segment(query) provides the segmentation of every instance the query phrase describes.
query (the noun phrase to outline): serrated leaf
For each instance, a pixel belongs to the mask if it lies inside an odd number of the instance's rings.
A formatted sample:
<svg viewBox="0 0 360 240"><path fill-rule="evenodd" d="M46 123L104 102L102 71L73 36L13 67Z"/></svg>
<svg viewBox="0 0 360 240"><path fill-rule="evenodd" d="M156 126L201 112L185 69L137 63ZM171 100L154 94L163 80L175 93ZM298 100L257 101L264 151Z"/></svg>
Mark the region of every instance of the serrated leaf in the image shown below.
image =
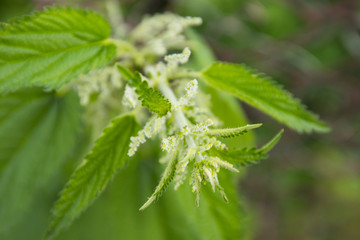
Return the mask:
<svg viewBox="0 0 360 240"><path fill-rule="evenodd" d="M165 191L168 186L172 181L174 177L176 169L176 166L178 162L177 150L172 155L166 168L161 179L160 179L159 183L155 189L154 193L150 196L148 200L143 204L139 210L143 210L148 207L151 203L158 200Z"/></svg>
<svg viewBox="0 0 360 240"><path fill-rule="evenodd" d="M218 157L223 160L235 165L247 165L256 163L260 160L266 159L268 157L267 154L278 142L283 134L283 130L282 130L267 143L262 147L258 149L254 148L231 149L225 150L210 149L211 154Z"/></svg>
<svg viewBox="0 0 360 240"><path fill-rule="evenodd" d="M258 151L266 153L273 149L274 147L278 142L281 138L284 131L283 129L281 130L280 130L278 134L274 136L271 140L258 150Z"/></svg>
<svg viewBox="0 0 360 240"><path fill-rule="evenodd" d="M110 33L110 26L104 18L94 12L78 9L53 7L26 17L21 18L9 24L0 25L0 92L4 92L13 91L23 87L34 86L40 86L50 89L55 89L68 82L73 78L92 69L103 66L113 59L116 54L116 46L108 40Z"/></svg>
<svg viewBox="0 0 360 240"><path fill-rule="evenodd" d="M310 132L312 131L325 132L329 131L329 127L324 123L318 120L318 117L314 114L306 110L304 106L288 92L284 90L278 85L263 75L251 70L243 65L217 62L213 64L202 72L201 76L207 83L214 87L230 93L249 104L264 112L293 129L297 130L299 132Z"/></svg>
<svg viewBox="0 0 360 240"><path fill-rule="evenodd" d="M211 189L204 186L199 207L194 206L194 195L189 184L185 184L176 191L169 188L156 204L142 212L138 211L145 197L152 193L154 187L159 181L159 176L163 171L162 166L158 164L157 157L148 152L143 152L142 160L133 159L127 168L122 169L113 182L96 203L71 226L69 230L60 235L58 239L78 239L97 240L106 237L107 240L115 240L119 239L134 240L142 239L147 240L181 240L188 239L195 240L244 239L245 232L250 230L245 222L249 219L245 216L241 201L236 190L236 184L232 176L225 172L219 175L219 180L226 190L230 203L225 203L220 195L214 194Z"/></svg>
<svg viewBox="0 0 360 240"><path fill-rule="evenodd" d="M146 82L142 82L141 86L140 87L136 89L136 93L140 95L139 100L141 100L143 106L147 107L150 111L156 113L159 117L164 116L169 112L171 108L171 104L168 99L167 99L158 91L153 88L148 87Z"/></svg>
<svg viewBox="0 0 360 240"><path fill-rule="evenodd" d="M131 137L136 133L139 127L134 116L130 115L124 115L114 119L109 126L104 129L102 134L97 140L92 150L85 158L81 165L75 171L62 192L60 197L55 206L53 212L53 219L45 239L50 239L58 234L64 228L68 227L76 217L80 215L101 193L112 179L117 171L124 166L127 158L127 154Z"/></svg>
<svg viewBox="0 0 360 240"><path fill-rule="evenodd" d="M74 145L78 135L81 124L81 110L78 99L76 94L72 93L60 97L56 96L51 93L45 93L37 89L27 89L15 93L0 97L0 232L9 231L12 225L22 218L32 205L34 199L38 194L40 189L47 187L63 163L74 149Z"/></svg>
<svg viewBox="0 0 360 240"><path fill-rule="evenodd" d="M130 81L132 81L134 78L134 74L127 68L119 64L115 65L117 66L118 70L120 73L125 79L125 80Z"/></svg>
<svg viewBox="0 0 360 240"><path fill-rule="evenodd" d="M230 138L239 136L244 134L248 132L248 130L251 130L259 127L263 125L261 124L248 124L246 125L241 127L235 128L214 129L212 129L208 130L206 134L210 136L220 137L225 138Z"/></svg>
<svg viewBox="0 0 360 240"><path fill-rule="evenodd" d="M218 90L200 81L199 85L202 91L210 95L211 112L223 123L223 127L236 127L240 125L244 125L248 122L242 109L236 98L230 95L225 92ZM191 29L186 29L186 37L190 40L191 46L191 57L186 65L195 71L199 71L212 64L216 62L216 58L206 42L199 34ZM254 140L253 135L250 131L249 133L243 136L241 143L245 146L249 146L254 145ZM223 141L228 147L235 146L239 146L239 141L236 139L224 139Z"/></svg>
<svg viewBox="0 0 360 240"><path fill-rule="evenodd" d="M153 88L148 86L148 84L146 81L142 80L142 76L138 73L134 74L128 69L120 65L117 65L119 71L125 79L129 81L129 85L136 88L135 92L139 95L139 99L144 107L147 107L150 111L155 113L161 116L165 116L171 109L171 104L168 99L165 98L160 92Z"/></svg>

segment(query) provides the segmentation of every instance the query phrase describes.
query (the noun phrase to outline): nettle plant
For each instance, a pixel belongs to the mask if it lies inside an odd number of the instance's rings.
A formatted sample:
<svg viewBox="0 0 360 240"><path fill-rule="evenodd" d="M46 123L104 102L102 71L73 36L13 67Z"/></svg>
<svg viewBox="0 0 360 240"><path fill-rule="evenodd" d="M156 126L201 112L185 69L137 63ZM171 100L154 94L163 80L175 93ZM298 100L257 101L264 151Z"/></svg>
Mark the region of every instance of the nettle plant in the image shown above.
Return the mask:
<svg viewBox="0 0 360 240"><path fill-rule="evenodd" d="M202 23L201 17L182 17L168 13L147 17L130 32L119 31L120 24L115 32L122 33L111 37L111 27L105 19L95 12L69 8L51 7L35 14L18 19L8 24L0 24L0 90L2 94L0 113L0 139L4 140L0 147L0 220L12 224L12 217L18 208L28 207L18 195L29 195L53 174L80 144L76 141L80 127L84 122L93 130L89 138L94 143L70 178L53 209L52 221L45 238L49 239L57 235L59 231L68 226L102 193L119 169L130 164L144 142L154 139L158 147L158 160L164 169L159 182L154 191L139 209L144 210L160 198L172 182L175 189L190 184L195 200L194 206L201 205L201 191L208 188L228 202L226 192L235 190L223 187L218 175L238 172L241 167L264 159L281 137L282 131L261 148L239 148L225 144L226 138L234 138L233 143L241 142L241 136L251 130L259 127L263 124L249 124L232 128L223 127L224 117L215 114L235 103L231 95L260 110L298 132L326 132L329 128L295 99L272 80L243 65L221 62L215 62L199 71L195 71L188 62L193 46L203 44L186 38L185 29ZM30 181L20 177L27 170ZM211 98L217 98L218 104L213 107Z"/></svg>

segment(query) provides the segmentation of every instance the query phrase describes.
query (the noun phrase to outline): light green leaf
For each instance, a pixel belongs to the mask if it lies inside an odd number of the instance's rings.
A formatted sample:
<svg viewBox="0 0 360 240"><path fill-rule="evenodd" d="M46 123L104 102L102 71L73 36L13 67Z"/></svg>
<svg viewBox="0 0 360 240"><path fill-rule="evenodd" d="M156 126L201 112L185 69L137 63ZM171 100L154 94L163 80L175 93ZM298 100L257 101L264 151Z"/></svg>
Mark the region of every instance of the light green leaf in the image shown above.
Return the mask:
<svg viewBox="0 0 360 240"><path fill-rule="evenodd" d="M236 98L224 92L207 85L206 88L204 85L203 87L210 96L211 94L211 110L218 119L223 123L222 127L236 127L240 125L244 125L248 123L248 121L242 108ZM231 147L239 147L239 144L241 144L241 147L249 147L255 145L255 141L254 136L252 132L248 132L247 134L242 136L240 141L235 138L228 138L222 139L222 142L226 144L226 146Z"/></svg>
<svg viewBox="0 0 360 240"><path fill-rule="evenodd" d="M216 89L200 81L199 83L201 90L205 92L210 95L211 99L210 98L211 112L223 123L222 127L236 127L240 125L244 125L248 122L242 109L236 98L222 91ZM188 65L192 70L198 71L214 63L216 59L212 51L209 47L205 40L196 32L191 29L187 29L186 32L187 37L190 41L191 39L190 44L192 52L191 57L186 65ZM254 145L254 139L253 135L250 131L249 133L243 136L241 143L245 146L250 146ZM239 146L239 141L236 139L224 139L223 141L228 147L235 146Z"/></svg>
<svg viewBox="0 0 360 240"><path fill-rule="evenodd" d="M153 202L158 200L162 195L165 191L168 186L172 181L174 177L176 170L176 166L178 162L178 158L177 151L175 151L172 155L166 168L161 179L160 179L159 183L155 189L154 193L150 196L148 200L141 206L140 210L144 210L146 208Z"/></svg>
<svg viewBox="0 0 360 240"><path fill-rule="evenodd" d="M244 134L248 132L248 130L251 130L259 127L263 125L261 124L248 124L246 125L241 127L233 128L216 129L212 129L208 130L206 134L210 136L220 137L225 138L230 138L239 136Z"/></svg>
<svg viewBox="0 0 360 240"><path fill-rule="evenodd" d="M55 206L53 213L53 219L45 239L49 239L57 235L60 230L69 226L75 218L81 214L101 193L112 179L117 171L125 165L130 141L130 137L136 133L139 127L133 115L127 114L114 119L109 126L104 129L102 134L97 140L91 152L87 155L82 163L74 173L62 192L60 197Z"/></svg>
<svg viewBox="0 0 360 240"><path fill-rule="evenodd" d="M122 76L123 76L125 80L130 81L132 81L133 80L135 76L134 75L130 70L130 69L127 68L119 64L115 65L117 66L118 70Z"/></svg>
<svg viewBox="0 0 360 240"><path fill-rule="evenodd" d="M278 134L274 136L271 140L258 150L258 151L262 152L267 153L274 148L274 147L278 142L281 138L284 131L283 129L281 130L280 130Z"/></svg>
<svg viewBox="0 0 360 240"><path fill-rule="evenodd" d="M119 71L125 79L129 81L129 85L136 88L135 92L139 95L139 99L144 107L147 107L150 111L155 113L161 116L165 116L169 112L171 108L171 104L168 99L165 98L160 92L153 88L148 86L148 83L142 79L141 73L132 74L130 70L120 65L117 65Z"/></svg>
<svg viewBox="0 0 360 240"><path fill-rule="evenodd" d="M236 96L240 99L264 112L290 127L300 132L310 132L312 131L325 132L329 131L329 127L324 123L318 120L317 116L306 110L304 106L288 92L284 90L274 82L264 76L253 71L242 65L218 62L213 64L202 72L201 76L207 83L214 87L230 93Z"/></svg>
<svg viewBox="0 0 360 240"><path fill-rule="evenodd" d="M260 160L266 159L268 157L267 154L278 142L283 134L283 130L282 129L279 133L266 144L262 147L258 149L254 148L231 149L225 150L220 150L214 149L214 148L210 150L211 154L216 156L222 159L223 160L235 165L245 165L257 163Z"/></svg>
<svg viewBox="0 0 360 240"><path fill-rule="evenodd" d="M118 240L119 238L129 240L182 240L186 239L197 240L240 239L245 240L245 232L249 230L246 217L241 206L241 201L236 191L236 182L228 172L220 173L219 180L226 190L230 203L225 203L219 194L214 194L211 189L204 186L199 207L194 206L195 194L191 192L191 186L186 183L176 191L172 189L172 183L159 201L144 211L138 211L144 199L152 193L154 187L159 181L159 177L164 167L157 162L157 154L147 152L141 152L142 156L137 156L131 162L127 168L123 168L106 191L100 197L98 201L75 222L69 229L61 234L58 239L78 239L97 240L106 237L107 240Z"/></svg>
<svg viewBox="0 0 360 240"><path fill-rule="evenodd" d="M198 212L197 221L201 222L201 219L209 219L208 222L198 223L202 227L201 230L202 239L222 239L227 240L238 239L242 239L246 240L249 233L249 224L247 224L248 219L243 208L241 199L240 199L237 186L238 178L227 172L224 171L219 174L219 181L224 189L228 199L228 203L224 201L223 197L219 194L215 197L213 191L208 187L202 192L201 203L200 209L201 213Z"/></svg>
<svg viewBox="0 0 360 240"><path fill-rule="evenodd" d="M163 170L154 155L148 152L139 152L142 156L136 155L131 161L126 168L121 169L107 189L91 207L76 221L71 226L68 230L61 233L57 239L77 239L96 240L103 239L105 235L107 240L117 240L121 239L132 240L164 240L199 239L199 236L193 233L197 226L192 226L187 219L192 219L177 206L178 197L176 192L170 189L164 193L164 197L160 198L158 203L153 205L145 211L139 211L139 207L143 204L144 199L150 195L156 185L159 181L159 177ZM189 200L190 205L194 206L194 202ZM165 205L164 198L167 198ZM170 195L171 199L166 197Z"/></svg>
<svg viewBox="0 0 360 240"><path fill-rule="evenodd" d="M81 124L81 110L77 96L73 93L60 97L34 89L27 89L15 93L0 97L0 232L9 231L13 224L20 220L26 212L31 206L40 189L46 188L54 177L64 161L69 157L74 148Z"/></svg>
<svg viewBox="0 0 360 240"><path fill-rule="evenodd" d="M116 46L108 40L110 33L110 26L104 18L94 12L78 9L54 7L17 20L9 24L0 25L0 92L13 91L23 87L32 86L40 86L50 89L55 89L68 82L73 78L94 68L101 67L105 65L115 57L116 53Z"/></svg>

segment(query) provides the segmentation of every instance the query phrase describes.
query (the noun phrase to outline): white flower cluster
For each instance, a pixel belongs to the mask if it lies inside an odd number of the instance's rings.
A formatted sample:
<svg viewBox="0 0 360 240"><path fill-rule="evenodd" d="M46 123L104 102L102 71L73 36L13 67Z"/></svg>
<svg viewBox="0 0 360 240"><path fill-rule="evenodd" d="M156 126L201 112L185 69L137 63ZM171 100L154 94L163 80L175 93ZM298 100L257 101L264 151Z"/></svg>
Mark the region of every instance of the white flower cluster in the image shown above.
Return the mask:
<svg viewBox="0 0 360 240"><path fill-rule="evenodd" d="M207 119L204 123L200 123L195 125L192 130L193 130L194 133L207 133L208 129L208 127L213 125L213 121L211 119Z"/></svg>
<svg viewBox="0 0 360 240"><path fill-rule="evenodd" d="M166 76L172 73L176 70L177 70L179 64L183 64L187 62L191 54L190 48L186 47L182 52L182 53L171 54L164 57L165 62L166 60L166 65L164 62L160 62L154 65L150 65L145 67L145 73L151 78L155 81L159 78L164 77L168 77Z"/></svg>
<svg viewBox="0 0 360 240"><path fill-rule="evenodd" d="M182 106L194 106L195 104L194 99L197 93L198 87L198 83L196 79L189 81L186 86L185 91L186 91L185 95L180 98L179 101L179 105Z"/></svg>
<svg viewBox="0 0 360 240"><path fill-rule="evenodd" d="M171 47L180 46L184 44L185 38L182 34L185 28L192 26L196 26L202 24L202 19L197 17L182 17L169 13L164 14L160 14L144 19L133 31L131 35L131 40L134 42L139 42L145 44L143 51L148 52L155 54L159 56L166 54L167 50Z"/></svg>
<svg viewBox="0 0 360 240"><path fill-rule="evenodd" d="M90 97L93 93L99 93L99 99L106 99L110 95L111 89L118 89L122 87L121 76L116 67L105 67L107 68L93 70L87 74L81 75L77 78L75 87L78 93L80 100L81 105L88 105Z"/></svg>
<svg viewBox="0 0 360 240"><path fill-rule="evenodd" d="M179 63L182 64L186 63L188 61L191 54L191 52L189 48L187 46L183 51L182 53L172 54L166 56L165 55L164 60L169 63L167 64L172 64L177 66Z"/></svg>
<svg viewBox="0 0 360 240"><path fill-rule="evenodd" d="M123 97L122 102L125 106L127 106L131 108L135 108L139 103L140 101L138 99L139 96L136 94L135 89L136 88L131 87L128 85L126 85Z"/></svg>
<svg viewBox="0 0 360 240"><path fill-rule="evenodd" d="M149 139L150 138L157 134L164 125L166 117L162 117L158 118L159 117L154 117L148 121L145 125L143 129L138 132L137 136L133 137L130 138L131 141L129 147L128 156L133 156L137 150L140 145L140 144L145 143L147 138Z"/></svg>
<svg viewBox="0 0 360 240"><path fill-rule="evenodd" d="M189 99L188 105L183 103L181 98L180 97L179 102L183 104L183 106L188 106L191 108L184 108L184 113L188 119L192 119L196 122L205 122L210 117L213 121L215 126L220 126L224 123L223 122L213 114L211 110L212 104L210 95L203 92L197 90L193 97ZM182 98L185 97L184 95Z"/></svg>
<svg viewBox="0 0 360 240"><path fill-rule="evenodd" d="M173 137L175 136L170 136L170 137L163 139L161 144L161 148L163 151L172 152L176 149L179 138Z"/></svg>
<svg viewBox="0 0 360 240"><path fill-rule="evenodd" d="M217 122L210 118L211 115L209 110L203 110L197 105L199 101L195 101L198 94L198 81L194 79L186 83L185 88L185 92L178 100L175 94L181 94L181 84L177 85L178 92L174 93L171 87L167 86L168 82L168 77L173 75L178 69L179 65L187 62L191 53L189 48L185 48L182 53L172 54L164 57L165 63L161 62L146 68L145 73L149 78L149 82L155 84L166 84L167 87L160 88L172 104L172 108L166 117L158 118L154 118L145 125L144 129L139 131L137 136L131 138L130 149L127 155L131 156L135 153L139 145L155 134L159 130L154 126L159 123L159 128L166 125L165 136L161 142L161 149L165 152L165 156L160 159L160 163L166 163L174 172L175 189L181 186L184 182L190 170L190 183L194 192L196 192L196 204L199 205L201 183L209 182L213 190L217 190L227 200L226 196L219 182L217 175L221 167L233 171L237 171L231 164L220 159L212 154L212 149L222 150L226 150L226 145L213 136L209 135L209 128ZM164 182L172 180L162 179L158 186L165 186ZM155 196L161 190L155 190ZM157 199L153 195L150 199ZM149 204L149 200L145 205L145 207ZM166 119L170 120L165 124Z"/></svg>
<svg viewBox="0 0 360 240"><path fill-rule="evenodd" d="M208 151L213 147L220 150L226 149L225 144L213 137L208 136L209 127L213 125L213 121L208 118L205 122L194 125L190 127L185 127L183 131L178 132L176 135L165 138L162 140L161 149L169 153L181 149L185 149L179 152L178 158L180 159L177 164L174 181L175 181L175 189L178 189L182 185L186 178L187 174L187 168L191 162L193 165L192 171L190 179L190 183L194 192L197 194L196 202L198 205L200 193L201 183L209 182L214 190L218 190L226 201L226 196L222 188L219 183L217 175L221 167L233 171L238 171L229 163L224 161L217 157L209 156ZM190 146L185 143L186 136L192 137L196 146Z"/></svg>
<svg viewBox="0 0 360 240"><path fill-rule="evenodd" d="M199 205L200 195L201 183L206 184L206 182L210 182L213 191L218 190L226 202L228 200L224 191L219 182L217 174L220 170L220 166L234 172L238 172L238 170L233 167L232 164L226 162L217 157L207 157L195 163L190 179L190 184L192 184L192 191L196 193L196 205Z"/></svg>
<svg viewBox="0 0 360 240"><path fill-rule="evenodd" d="M191 52L189 48L187 47L186 46L182 52L182 53L171 54L164 57L164 59L167 63L167 72L165 73L169 74L173 73L178 67L179 64L183 64L187 63L191 54Z"/></svg>
<svg viewBox="0 0 360 240"><path fill-rule="evenodd" d="M167 71L167 65L162 62L160 62L155 65L150 65L145 67L145 72L151 79L155 80L160 77L164 75Z"/></svg>

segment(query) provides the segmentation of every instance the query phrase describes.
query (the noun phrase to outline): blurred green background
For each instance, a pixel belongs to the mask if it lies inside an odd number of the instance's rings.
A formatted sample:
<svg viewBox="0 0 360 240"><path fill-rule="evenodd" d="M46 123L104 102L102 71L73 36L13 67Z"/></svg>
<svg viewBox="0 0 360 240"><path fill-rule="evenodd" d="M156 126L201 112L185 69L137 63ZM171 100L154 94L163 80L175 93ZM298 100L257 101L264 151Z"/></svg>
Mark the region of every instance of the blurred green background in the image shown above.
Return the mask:
<svg viewBox="0 0 360 240"><path fill-rule="evenodd" d="M300 135L287 128L282 140L272 152L269 159L249 168L239 186L246 203L246 208L252 219L253 239L260 240L272 240L337 239L356 240L360 239L360 72L360 0L257 0L252 1L238 0L119 0L126 22L131 26L136 25L145 14L169 11L182 15L199 16L203 18L204 24L196 30L201 34L220 60L246 64L271 76L306 104L309 109L319 114L332 128L332 132L322 135L316 134ZM81 0L0 0L0 21L7 21L12 18L52 4L79 6L92 8L105 14L103 1ZM244 105L245 111L252 123L261 122L265 123L261 130L256 132L257 141L261 143L273 136L282 126L256 110Z"/></svg>

